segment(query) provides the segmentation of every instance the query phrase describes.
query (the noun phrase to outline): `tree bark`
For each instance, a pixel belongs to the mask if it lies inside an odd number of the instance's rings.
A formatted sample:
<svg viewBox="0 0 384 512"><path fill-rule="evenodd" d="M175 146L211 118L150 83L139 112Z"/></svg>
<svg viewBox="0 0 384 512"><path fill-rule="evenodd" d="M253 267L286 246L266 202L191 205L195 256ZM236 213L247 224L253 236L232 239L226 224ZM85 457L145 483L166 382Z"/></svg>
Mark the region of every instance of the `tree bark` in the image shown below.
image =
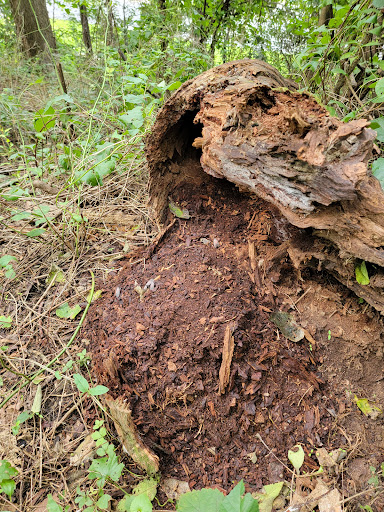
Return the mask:
<svg viewBox="0 0 384 512"><path fill-rule="evenodd" d="M56 42L50 22L45 0L10 0L10 4L15 24L16 32L19 39L22 51L29 57L34 57L38 54L46 51L49 49L56 50Z"/></svg>
<svg viewBox="0 0 384 512"><path fill-rule="evenodd" d="M114 28L113 7L112 0L106 0L107 16L107 33L106 44L109 46L115 46Z"/></svg>
<svg viewBox="0 0 384 512"><path fill-rule="evenodd" d="M210 70L183 85L164 106L159 113L147 143L146 152L150 173L150 191L152 202L160 221L164 222L167 214L168 197L186 181L197 180L202 171L216 178L225 179L234 183L242 190L255 194L275 205L290 223L300 229L301 235L289 241L287 250L296 266L311 265L324 268L378 310L384 313L384 193L377 179L368 172L367 163L372 156L375 134L369 127L369 121L357 120L346 123L334 118L309 95L295 92L295 83L285 79L272 67L261 61L247 60L229 63ZM362 260L368 262L370 285L361 285L356 281L355 270Z"/></svg>
<svg viewBox="0 0 384 512"><path fill-rule="evenodd" d="M82 35L84 44L89 54L92 54L92 44L89 26L88 19L87 8L85 4L81 4L79 7L80 11L80 17L82 29Z"/></svg>

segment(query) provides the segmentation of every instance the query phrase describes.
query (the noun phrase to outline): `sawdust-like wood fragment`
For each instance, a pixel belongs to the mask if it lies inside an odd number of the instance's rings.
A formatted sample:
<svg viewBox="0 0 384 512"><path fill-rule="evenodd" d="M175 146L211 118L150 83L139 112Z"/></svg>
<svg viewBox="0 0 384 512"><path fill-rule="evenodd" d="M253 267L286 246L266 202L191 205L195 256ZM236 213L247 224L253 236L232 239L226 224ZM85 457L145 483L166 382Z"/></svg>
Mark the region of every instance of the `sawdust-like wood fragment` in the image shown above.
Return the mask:
<svg viewBox="0 0 384 512"><path fill-rule="evenodd" d="M236 327L235 323L231 322L231 323L227 325L224 337L223 349L222 354L222 362L219 373L219 394L225 393L225 389L229 382L231 366L233 356L234 348L234 340L233 333Z"/></svg>

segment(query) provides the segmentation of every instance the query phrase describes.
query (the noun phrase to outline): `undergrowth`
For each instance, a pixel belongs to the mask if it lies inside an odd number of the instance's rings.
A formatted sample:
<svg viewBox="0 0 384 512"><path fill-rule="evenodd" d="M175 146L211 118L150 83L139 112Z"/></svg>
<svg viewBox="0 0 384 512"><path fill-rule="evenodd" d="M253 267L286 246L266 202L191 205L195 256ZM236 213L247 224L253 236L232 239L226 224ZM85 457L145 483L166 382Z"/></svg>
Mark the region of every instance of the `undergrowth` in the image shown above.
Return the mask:
<svg viewBox="0 0 384 512"><path fill-rule="evenodd" d="M149 478L132 470L132 462L117 446L112 424L99 398L109 390L92 381L86 340L81 338L80 330L89 306L102 292L102 283L119 270L121 262L137 248L150 243L158 234L158 227L148 206L146 166L143 155L144 142L157 111L168 97L188 79L211 67L214 60L202 46L183 37L171 37L166 48L148 44L156 29L156 21L152 27L132 27L122 58L117 51L100 40L93 56L74 54L72 44L80 34L74 30L69 40L64 30L59 46L66 84L66 93L53 64L25 60L12 45L4 46L0 67L0 335L0 395L0 451L8 455L0 464L0 494L3 510L31 510L41 504L50 512L81 510L88 512L105 510L119 497L118 511L152 511L154 502L159 510L167 504L157 502L158 477ZM346 14L366 26L374 37L381 34L382 18L366 4L365 11L338 9L333 24L313 31L311 42L297 59L301 77L334 114L350 119L369 114L375 119L379 143L384 141L381 105L384 95L383 61L375 57L363 77L359 95L347 94L348 81L336 92L332 88L345 73L358 44L344 27L343 18ZM217 489L207 489L187 494L177 504L178 511L257 512L258 500L245 492L244 484L240 481L226 497ZM383 174L384 158L373 165L377 177ZM343 61L342 67L332 57L339 53ZM71 431L66 432L67 421L72 420ZM83 453L75 452L79 444L85 449Z"/></svg>

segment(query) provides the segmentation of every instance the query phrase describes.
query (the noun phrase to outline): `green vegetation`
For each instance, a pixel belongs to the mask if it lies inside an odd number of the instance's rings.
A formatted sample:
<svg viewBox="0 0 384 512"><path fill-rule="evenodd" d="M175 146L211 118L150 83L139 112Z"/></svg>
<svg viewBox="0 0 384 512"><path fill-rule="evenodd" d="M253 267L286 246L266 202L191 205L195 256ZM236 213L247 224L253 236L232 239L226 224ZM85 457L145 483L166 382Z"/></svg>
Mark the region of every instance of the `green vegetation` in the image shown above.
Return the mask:
<svg viewBox="0 0 384 512"><path fill-rule="evenodd" d="M8 1L0 0L0 221L1 225L0 282L3 292L0 312L1 366L7 372L8 386L0 407L13 403L16 412L9 429L15 438L32 428L41 433L42 420L48 417L55 429L62 424L50 411L59 404L60 414L81 408L83 399L89 400L88 416L94 418L91 436L97 449L84 478L72 491L60 491L60 467L55 474L52 494L47 474L63 454L52 456L48 465L33 466L32 459L42 457L43 445L30 458L28 492L17 499L28 510L29 500L44 486L47 511L56 512L79 509L88 512L107 510L114 490L122 491L117 511L152 511L159 481L138 475L129 493L122 489L122 476L128 471L110 434L110 425L99 397L108 392L106 387L91 382L86 351L75 342L91 301L96 300L102 290L94 292L94 271L101 280L113 270L113 262L157 236L157 226L146 206L146 170L143 152L145 138L161 105L187 80L217 64L241 58L260 58L277 67L325 105L331 114L346 120L366 118L377 132L377 146L384 144L384 119L383 0L346 2L287 0L283 2L228 0L151 0L135 3L134 9L122 11L104 2L58 2L67 19L51 19L57 47L40 48L32 58L22 44L22 37ZM226 497L217 489L205 489L182 495L175 508L180 511L258 512L258 501L247 492L241 480ZM6 496L8 506L21 484L21 470L7 460L0 461L0 497ZM10 333L27 345L32 338L45 346L42 358L20 351L19 360L8 354ZM79 5L86 6L92 48L84 44ZM298 474L304 459L304 450L299 445L287 455ZM60 401L40 385L45 378L62 384ZM355 267L357 283L369 285L368 271L364 260ZM384 187L384 157L372 162L372 172ZM356 397L356 404L367 416L378 413L378 408ZM189 219L189 213L173 203L169 206L176 217ZM271 507L283 485L265 501ZM19 406L30 394L34 401L29 406Z"/></svg>

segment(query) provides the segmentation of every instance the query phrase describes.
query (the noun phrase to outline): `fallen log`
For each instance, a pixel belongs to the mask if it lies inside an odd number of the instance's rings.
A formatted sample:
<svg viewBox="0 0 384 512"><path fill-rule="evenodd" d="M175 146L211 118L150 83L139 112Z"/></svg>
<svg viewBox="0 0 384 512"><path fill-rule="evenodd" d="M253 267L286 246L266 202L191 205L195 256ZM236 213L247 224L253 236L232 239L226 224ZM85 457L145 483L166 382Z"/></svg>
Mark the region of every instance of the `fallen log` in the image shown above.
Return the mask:
<svg viewBox="0 0 384 512"><path fill-rule="evenodd" d="M273 204L290 223L302 231L288 241L287 251L296 267L311 266L326 270L379 311L384 313L384 193L378 180L368 171L367 164L373 155L375 133L364 118L344 123L333 117L307 93L298 93L296 83L282 77L273 67L256 60L244 60L224 64L212 69L185 83L168 101L160 111L146 144L146 155L150 172L150 190L151 202L160 221L166 222L169 198L188 181L198 183L208 175L235 183L241 191L254 194ZM370 280L369 284L363 285L356 282L355 269L366 261Z"/></svg>

